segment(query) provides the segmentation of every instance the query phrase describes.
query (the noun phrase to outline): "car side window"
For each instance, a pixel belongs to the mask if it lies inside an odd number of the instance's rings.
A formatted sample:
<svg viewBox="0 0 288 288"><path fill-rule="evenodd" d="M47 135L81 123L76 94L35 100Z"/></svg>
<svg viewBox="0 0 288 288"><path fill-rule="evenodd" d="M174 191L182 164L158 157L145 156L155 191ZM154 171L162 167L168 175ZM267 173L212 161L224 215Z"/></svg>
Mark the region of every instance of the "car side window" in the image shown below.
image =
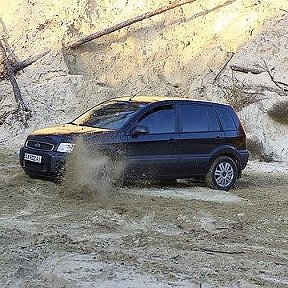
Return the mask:
<svg viewBox="0 0 288 288"><path fill-rule="evenodd" d="M191 105L187 104L187 105L183 104L185 105L180 105L180 124L182 128L182 132L205 132L209 130L207 110L205 105Z"/></svg>
<svg viewBox="0 0 288 288"><path fill-rule="evenodd" d="M209 125L209 131L213 132L217 131L221 131L219 124L218 118L216 114L216 111L212 108L214 107L209 106L207 107L208 111Z"/></svg>
<svg viewBox="0 0 288 288"><path fill-rule="evenodd" d="M139 120L139 124L142 125L146 126L149 130L150 133L172 133L176 131L176 125L175 108L171 105L164 105L166 106L162 106L154 108L145 113L143 117Z"/></svg>
<svg viewBox="0 0 288 288"><path fill-rule="evenodd" d="M228 131L231 130L237 130L237 128L233 119L228 110L224 107L217 107L217 111L220 119L220 121L224 130Z"/></svg>

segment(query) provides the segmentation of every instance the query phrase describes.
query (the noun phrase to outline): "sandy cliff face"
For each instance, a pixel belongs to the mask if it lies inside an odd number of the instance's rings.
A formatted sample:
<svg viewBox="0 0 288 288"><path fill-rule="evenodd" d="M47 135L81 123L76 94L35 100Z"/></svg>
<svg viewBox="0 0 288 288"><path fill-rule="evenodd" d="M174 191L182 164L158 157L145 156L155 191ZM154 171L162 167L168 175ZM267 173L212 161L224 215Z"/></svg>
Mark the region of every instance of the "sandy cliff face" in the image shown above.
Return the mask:
<svg viewBox="0 0 288 288"><path fill-rule="evenodd" d="M48 49L52 51L38 61L17 74L17 78L23 97L32 113L32 117L28 122L29 127L24 129L13 113L7 116L7 112L13 111L16 107L9 81L3 79L0 83L0 117L6 113L6 117L0 127L0 142L4 144L13 143L18 146L32 130L46 125L70 120L82 111L101 100L125 94L171 95L184 96L231 102L236 105L245 124L249 137L259 146L261 157L288 160L288 150L285 141L288 134L288 126L274 121L267 113L275 102L287 101L286 86L275 82L288 83L285 69L288 63L288 43L286 34L288 21L288 0L277 1L265 0L196 1L133 25L67 52L61 48L84 35L91 33L167 4L164 0L157 1L153 0L142 1L130 0L100 1L86 0L54 1L18 0L0 2L0 14L6 27L2 31L8 38L8 42L16 60L22 60ZM230 69L232 65L246 69L245 73ZM244 98L244 103L235 102L235 98ZM258 75L253 69L261 71Z"/></svg>

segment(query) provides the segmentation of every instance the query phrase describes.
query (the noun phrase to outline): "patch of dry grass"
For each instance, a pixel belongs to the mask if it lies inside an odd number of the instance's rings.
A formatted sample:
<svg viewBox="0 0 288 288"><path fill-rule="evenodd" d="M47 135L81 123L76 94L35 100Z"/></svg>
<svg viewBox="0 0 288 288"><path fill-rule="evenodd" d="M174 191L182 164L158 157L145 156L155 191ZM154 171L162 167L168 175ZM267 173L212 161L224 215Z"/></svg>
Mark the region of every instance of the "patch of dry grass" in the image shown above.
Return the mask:
<svg viewBox="0 0 288 288"><path fill-rule="evenodd" d="M221 87L219 88L223 91L224 97L226 100L237 112L240 111L247 106L248 106L261 100L262 100L264 95L260 92L259 91L255 91L248 85L242 82L240 82L232 78L232 85L230 85L225 87Z"/></svg>
<svg viewBox="0 0 288 288"><path fill-rule="evenodd" d="M237 112L242 110L245 107L256 102L257 102L258 98L256 94L247 93L239 88L239 87L234 86L236 87L231 87L227 93L225 93L225 98L227 101Z"/></svg>

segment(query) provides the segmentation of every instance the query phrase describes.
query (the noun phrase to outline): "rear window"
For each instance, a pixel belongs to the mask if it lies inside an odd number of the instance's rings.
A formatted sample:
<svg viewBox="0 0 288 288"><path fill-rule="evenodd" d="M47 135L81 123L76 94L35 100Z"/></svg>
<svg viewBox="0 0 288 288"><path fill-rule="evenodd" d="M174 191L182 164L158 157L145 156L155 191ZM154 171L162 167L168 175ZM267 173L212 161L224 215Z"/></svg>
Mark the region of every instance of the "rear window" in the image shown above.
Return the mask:
<svg viewBox="0 0 288 288"><path fill-rule="evenodd" d="M227 108L223 107L218 107L216 108L220 119L220 121L224 130L228 131L231 130L237 130L237 127L230 113Z"/></svg>
<svg viewBox="0 0 288 288"><path fill-rule="evenodd" d="M215 111L213 108L214 107L208 106L207 109L208 109L209 123L209 131L213 132L218 131L220 131L221 130L219 125L219 121Z"/></svg>

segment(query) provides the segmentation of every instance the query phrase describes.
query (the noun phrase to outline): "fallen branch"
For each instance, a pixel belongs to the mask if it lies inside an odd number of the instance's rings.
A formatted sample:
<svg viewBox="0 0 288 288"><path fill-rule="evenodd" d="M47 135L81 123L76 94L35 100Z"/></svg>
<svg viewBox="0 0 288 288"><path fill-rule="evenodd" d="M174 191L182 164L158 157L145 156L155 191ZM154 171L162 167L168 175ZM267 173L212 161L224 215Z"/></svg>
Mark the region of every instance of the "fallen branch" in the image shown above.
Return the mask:
<svg viewBox="0 0 288 288"><path fill-rule="evenodd" d="M75 42L66 46L66 49L72 49L76 47L86 43L94 40L103 36L111 33L121 29L130 25L152 17L154 16L165 12L181 6L183 5L197 1L198 0L186 0L181 2L177 1L163 7L161 7L153 11L147 12L145 13L129 19L123 22L116 24L112 26L96 32L85 37L81 38Z"/></svg>
<svg viewBox="0 0 288 288"><path fill-rule="evenodd" d="M282 90L284 90L282 89L284 88L279 85L287 86L288 88L288 84L280 81L276 81L269 68L268 67L268 66L265 60L263 61L266 68L266 70L268 74L269 75L271 80L276 86Z"/></svg>
<svg viewBox="0 0 288 288"><path fill-rule="evenodd" d="M0 54L3 58L4 68L6 71L8 80L10 81L13 91L16 103L17 103L17 112L19 120L23 123L26 128L27 126L27 121L31 116L31 112L28 108L22 97L21 92L19 86L15 77L15 71L13 67L13 63L17 63L17 60L15 55L13 49L10 48L8 41L8 33L4 22L2 18L0 16L0 21L2 29L1 33L0 44Z"/></svg>
<svg viewBox="0 0 288 288"><path fill-rule="evenodd" d="M12 64L9 58L5 57L4 62L7 72L7 76L12 86L14 94L15 99L20 109L25 110L23 111L28 111L28 108L24 102L22 96L21 97L21 92L15 77L14 68L13 70ZM3 41L1 41L0 46L1 52L2 52L4 56L6 53L3 45Z"/></svg>
<svg viewBox="0 0 288 288"><path fill-rule="evenodd" d="M37 61L41 58L48 54L52 50L47 50L37 55L30 57L23 61L18 63L12 64L12 66L15 72L20 71L29 66Z"/></svg>
<svg viewBox="0 0 288 288"><path fill-rule="evenodd" d="M235 54L234 52L231 52L229 57L228 59L217 74L214 79L213 83L215 83L218 79L222 73L226 68L228 64L231 60Z"/></svg>
<svg viewBox="0 0 288 288"><path fill-rule="evenodd" d="M4 49L6 57L5 56L3 62L8 59L10 60L10 63L12 67L15 72L20 71L27 67L46 55L51 51L50 49L43 52L42 53L28 58L23 61L19 62L19 59L15 56L14 51L10 46L8 42L8 36L7 38L8 32L6 26L2 18L3 17L0 17L0 21L2 33L2 46Z"/></svg>
<svg viewBox="0 0 288 288"><path fill-rule="evenodd" d="M248 67L248 68L236 65L235 63L234 65L230 65L230 68L234 71L246 73L258 74L262 74L261 73L265 72L265 70L253 67Z"/></svg>
<svg viewBox="0 0 288 288"><path fill-rule="evenodd" d="M288 84L280 81L276 81L275 79L275 82L281 85L288 87Z"/></svg>
<svg viewBox="0 0 288 288"><path fill-rule="evenodd" d="M27 126L27 121L29 117L30 119L30 112L22 97L21 92L19 86L15 77L15 72L12 66L11 60L6 56L4 60L5 68L6 68L7 76L11 84L16 102L18 106L19 118L19 120L23 123L26 128ZM7 55L6 51L3 45L3 41L1 38L0 45L0 50L2 55Z"/></svg>

